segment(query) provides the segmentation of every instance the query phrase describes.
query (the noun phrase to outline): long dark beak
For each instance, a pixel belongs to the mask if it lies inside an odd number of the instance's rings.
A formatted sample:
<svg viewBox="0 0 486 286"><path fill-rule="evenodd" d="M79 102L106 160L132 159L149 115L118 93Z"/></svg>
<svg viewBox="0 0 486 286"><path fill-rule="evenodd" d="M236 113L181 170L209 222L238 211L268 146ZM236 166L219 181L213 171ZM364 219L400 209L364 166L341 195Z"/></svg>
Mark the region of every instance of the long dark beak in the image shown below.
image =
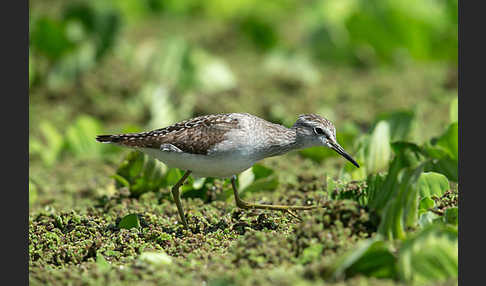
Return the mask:
<svg viewBox="0 0 486 286"><path fill-rule="evenodd" d="M348 160L354 165L359 168L360 167L358 163L341 147L338 143L330 142L331 148L332 149L336 151L339 154Z"/></svg>

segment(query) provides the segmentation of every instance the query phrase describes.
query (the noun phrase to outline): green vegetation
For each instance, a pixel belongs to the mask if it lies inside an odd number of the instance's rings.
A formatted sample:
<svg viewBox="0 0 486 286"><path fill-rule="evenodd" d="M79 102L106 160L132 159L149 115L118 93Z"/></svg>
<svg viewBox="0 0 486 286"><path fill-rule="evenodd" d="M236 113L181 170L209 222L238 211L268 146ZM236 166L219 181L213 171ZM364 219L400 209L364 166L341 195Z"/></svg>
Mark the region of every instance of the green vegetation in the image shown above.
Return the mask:
<svg viewBox="0 0 486 286"><path fill-rule="evenodd" d="M161 0L99 1L39 1L30 1L29 104L29 278L31 285L165 285L274 285L315 285L457 285L458 245L457 1L375 1L349 0L261 2L252 0L232 1ZM329 149L312 148L265 160L238 176L238 185L245 200L276 204L321 205L319 209L299 213L301 222L289 214L259 210L241 211L235 206L229 180L190 178L181 190L190 229L186 231L178 222L177 209L168 190L183 174L141 153L94 141L97 134L131 132L159 128L193 116L223 112L248 112L290 127L300 113L318 113L336 123L338 141L363 166L357 169Z"/></svg>

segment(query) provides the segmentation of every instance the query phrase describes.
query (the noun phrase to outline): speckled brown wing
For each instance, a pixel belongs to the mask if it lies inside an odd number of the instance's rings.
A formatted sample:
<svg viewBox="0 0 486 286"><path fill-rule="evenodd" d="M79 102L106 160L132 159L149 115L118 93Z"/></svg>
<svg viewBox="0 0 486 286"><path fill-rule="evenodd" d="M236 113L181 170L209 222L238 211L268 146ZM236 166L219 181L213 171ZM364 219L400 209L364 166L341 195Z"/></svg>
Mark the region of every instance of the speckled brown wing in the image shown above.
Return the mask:
<svg viewBox="0 0 486 286"><path fill-rule="evenodd" d="M180 122L164 128L146 132L130 134L108 135L100 135L95 139L100 142L114 143L129 147L150 148L158 149L164 144L170 144L175 146L184 152L194 154L202 154L206 155L210 148L224 140L224 135L233 128L237 128L238 124L238 120L229 114L212 115L202 116Z"/></svg>

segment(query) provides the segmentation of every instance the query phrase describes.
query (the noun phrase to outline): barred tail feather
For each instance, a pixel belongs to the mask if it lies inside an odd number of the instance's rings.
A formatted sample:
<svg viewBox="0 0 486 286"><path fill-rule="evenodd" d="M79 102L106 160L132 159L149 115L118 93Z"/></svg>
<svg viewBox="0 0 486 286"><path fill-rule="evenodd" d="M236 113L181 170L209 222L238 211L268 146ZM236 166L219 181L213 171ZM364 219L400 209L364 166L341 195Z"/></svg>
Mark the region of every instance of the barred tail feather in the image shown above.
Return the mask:
<svg viewBox="0 0 486 286"><path fill-rule="evenodd" d="M120 137L116 135L98 135L96 138L96 139L98 142L107 143L116 143L120 141Z"/></svg>

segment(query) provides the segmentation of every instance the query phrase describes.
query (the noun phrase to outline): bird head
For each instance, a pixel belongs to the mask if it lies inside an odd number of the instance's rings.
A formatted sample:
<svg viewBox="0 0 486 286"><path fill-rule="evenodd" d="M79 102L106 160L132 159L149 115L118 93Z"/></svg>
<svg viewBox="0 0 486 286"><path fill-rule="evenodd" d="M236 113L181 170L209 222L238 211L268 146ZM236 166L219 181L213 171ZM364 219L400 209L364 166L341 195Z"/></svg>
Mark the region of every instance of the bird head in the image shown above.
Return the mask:
<svg viewBox="0 0 486 286"><path fill-rule="evenodd" d="M296 131L298 141L305 147L322 146L330 148L348 160L354 165L359 168L359 164L341 147L336 138L336 131L334 125L327 119L315 114L305 114L299 116L293 127Z"/></svg>

